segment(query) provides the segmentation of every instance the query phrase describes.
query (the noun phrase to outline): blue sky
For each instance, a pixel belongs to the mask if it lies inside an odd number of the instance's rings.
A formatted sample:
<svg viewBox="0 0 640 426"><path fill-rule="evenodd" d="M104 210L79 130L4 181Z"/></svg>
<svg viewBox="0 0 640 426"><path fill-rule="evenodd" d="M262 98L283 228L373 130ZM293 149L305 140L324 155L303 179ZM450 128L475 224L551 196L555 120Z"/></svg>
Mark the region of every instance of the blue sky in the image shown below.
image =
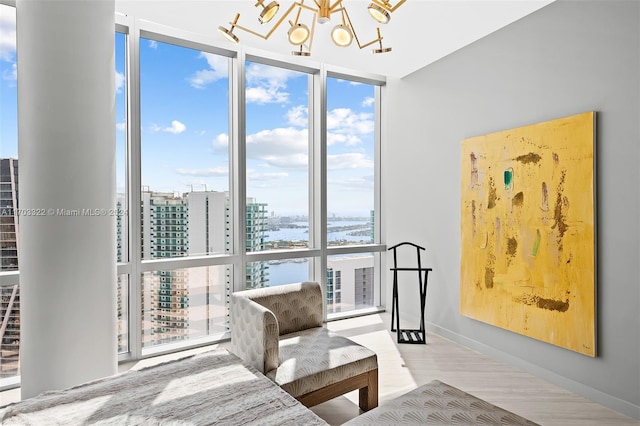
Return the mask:
<svg viewBox="0 0 640 426"><path fill-rule="evenodd" d="M227 58L141 38L140 48L142 184L153 191L182 192L205 189L223 191L229 190L229 169L228 146L229 128ZM247 135L247 196L268 204L268 210L283 215L308 213L308 78L306 74L248 62L246 67ZM367 216L373 207L373 102L374 90L372 86L334 79L328 81L328 200L329 214ZM1 104L0 155L17 157L15 14L13 8L2 6L0 17L1 42L0 46ZM125 149L125 35L116 34L116 82L117 188L120 193L125 187L124 167Z"/></svg>
<svg viewBox="0 0 640 426"><path fill-rule="evenodd" d="M17 157L17 92L16 69L16 43L15 8L3 5L0 5L0 157Z"/></svg>

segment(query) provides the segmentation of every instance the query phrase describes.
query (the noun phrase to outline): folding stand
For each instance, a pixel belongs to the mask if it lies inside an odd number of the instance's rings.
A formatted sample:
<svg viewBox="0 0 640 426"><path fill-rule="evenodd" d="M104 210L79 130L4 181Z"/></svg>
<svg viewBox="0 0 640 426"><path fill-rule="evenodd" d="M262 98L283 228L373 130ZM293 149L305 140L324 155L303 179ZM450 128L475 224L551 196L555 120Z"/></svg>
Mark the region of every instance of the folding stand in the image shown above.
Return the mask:
<svg viewBox="0 0 640 426"><path fill-rule="evenodd" d="M391 331L397 331L397 343L426 344L425 319L426 294L428 274L433 268L423 268L421 264L421 250L424 251L424 248L409 242L402 242L388 249L393 251L394 263L394 267L389 269L393 272L393 293L391 327ZM420 323L420 329L400 329L398 287L398 271L408 271L417 272L420 296L420 306L421 310ZM417 259L417 267L399 267L397 261L397 254L396 249L404 245L409 245L416 247Z"/></svg>

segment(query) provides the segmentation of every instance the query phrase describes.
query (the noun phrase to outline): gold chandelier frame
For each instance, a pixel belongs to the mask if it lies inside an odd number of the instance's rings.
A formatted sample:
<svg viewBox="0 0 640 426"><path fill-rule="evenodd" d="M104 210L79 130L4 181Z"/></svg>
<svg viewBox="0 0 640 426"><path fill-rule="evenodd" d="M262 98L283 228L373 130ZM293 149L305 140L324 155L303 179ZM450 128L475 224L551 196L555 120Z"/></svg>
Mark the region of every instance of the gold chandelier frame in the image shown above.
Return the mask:
<svg viewBox="0 0 640 426"><path fill-rule="evenodd" d="M297 56L310 56L316 26L316 22L322 24L330 21L333 14L340 14L340 23L333 28L330 36L337 47L346 47L351 45L354 38L360 50L377 43L377 47L371 50L375 54L390 52L392 48L383 46L380 28L376 28L377 35L375 39L362 44L357 35L346 7L342 5L343 0L336 0L332 5L330 0L313 0L314 6L310 6L304 3L305 0L295 0L267 33L262 34L238 23L241 14L237 12L233 20L229 22L230 27L218 26L218 33L232 43L239 43L240 39L234 32L235 28L258 37L267 40L295 10L295 17L293 21L289 20L288 41L299 48L291 53ZM390 21L392 13L407 0L400 0L393 6L389 0L374 0L367 6L370 16L380 24L386 24ZM257 0L255 7L262 7L258 20L262 25L270 22L279 11L280 5L274 0L265 5L263 0ZM300 22L300 17L303 10L311 11L313 19L310 30L306 24Z"/></svg>

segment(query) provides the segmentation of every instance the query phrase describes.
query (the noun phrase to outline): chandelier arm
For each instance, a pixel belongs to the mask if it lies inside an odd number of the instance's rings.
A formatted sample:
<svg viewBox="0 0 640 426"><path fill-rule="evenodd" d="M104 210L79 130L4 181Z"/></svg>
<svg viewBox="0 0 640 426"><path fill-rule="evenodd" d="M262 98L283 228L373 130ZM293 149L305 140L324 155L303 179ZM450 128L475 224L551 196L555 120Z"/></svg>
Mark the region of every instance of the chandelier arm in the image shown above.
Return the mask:
<svg viewBox="0 0 640 426"><path fill-rule="evenodd" d="M299 7L297 12L295 20L295 24L298 24L300 16L302 11L302 7ZM304 0L301 0L300 5L302 6L304 2Z"/></svg>
<svg viewBox="0 0 640 426"><path fill-rule="evenodd" d="M407 1L405 0L401 0L394 6L390 6L388 1L386 2L378 0L371 0L372 2L373 3L381 7L390 12L393 12L398 8L404 3Z"/></svg>
<svg viewBox="0 0 640 426"><path fill-rule="evenodd" d="M261 34L253 30L238 24L233 24L237 28L253 35L261 38L267 40L272 34L281 24L288 16L292 12L295 7L299 7L307 9L314 11L315 10L298 2L294 2L268 32L264 35Z"/></svg>
<svg viewBox="0 0 640 426"><path fill-rule="evenodd" d="M360 49L362 49L371 45L377 42L381 42L382 41L382 37L380 35L375 39L362 45L361 44L358 38L354 28L351 22L350 17L346 8L342 8L342 10L348 22L348 25L354 37L359 48ZM378 29L378 33L379 35L379 31Z"/></svg>
<svg viewBox="0 0 640 426"><path fill-rule="evenodd" d="M330 6L329 11L330 9L330 13L338 12L339 11L345 7L343 7L340 9L335 10L337 6L341 6L341 4L343 0L336 0L334 4Z"/></svg>
<svg viewBox="0 0 640 426"><path fill-rule="evenodd" d="M317 12L314 12L314 18L312 21L312 25L310 33L310 37L308 43L307 49L310 53L311 51L314 35L316 22L317 15Z"/></svg>
<svg viewBox="0 0 640 426"><path fill-rule="evenodd" d="M375 43L380 42L383 40L383 37L379 37L371 41L366 43L364 45L360 45L358 42L358 47L361 49L365 48Z"/></svg>

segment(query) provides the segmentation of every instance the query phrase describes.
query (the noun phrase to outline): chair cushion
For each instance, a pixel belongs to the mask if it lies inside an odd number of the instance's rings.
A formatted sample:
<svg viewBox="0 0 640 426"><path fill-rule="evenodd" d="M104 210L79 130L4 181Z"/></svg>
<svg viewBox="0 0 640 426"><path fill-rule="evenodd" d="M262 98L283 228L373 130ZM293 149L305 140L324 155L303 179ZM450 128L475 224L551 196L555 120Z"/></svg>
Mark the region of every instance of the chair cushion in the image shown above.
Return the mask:
<svg viewBox="0 0 640 426"><path fill-rule="evenodd" d="M294 397L298 397L327 386L378 368L376 353L367 348L362 346L347 338L335 334L323 327L318 327L280 336L279 353L280 364L277 369L267 373L268 377Z"/></svg>

